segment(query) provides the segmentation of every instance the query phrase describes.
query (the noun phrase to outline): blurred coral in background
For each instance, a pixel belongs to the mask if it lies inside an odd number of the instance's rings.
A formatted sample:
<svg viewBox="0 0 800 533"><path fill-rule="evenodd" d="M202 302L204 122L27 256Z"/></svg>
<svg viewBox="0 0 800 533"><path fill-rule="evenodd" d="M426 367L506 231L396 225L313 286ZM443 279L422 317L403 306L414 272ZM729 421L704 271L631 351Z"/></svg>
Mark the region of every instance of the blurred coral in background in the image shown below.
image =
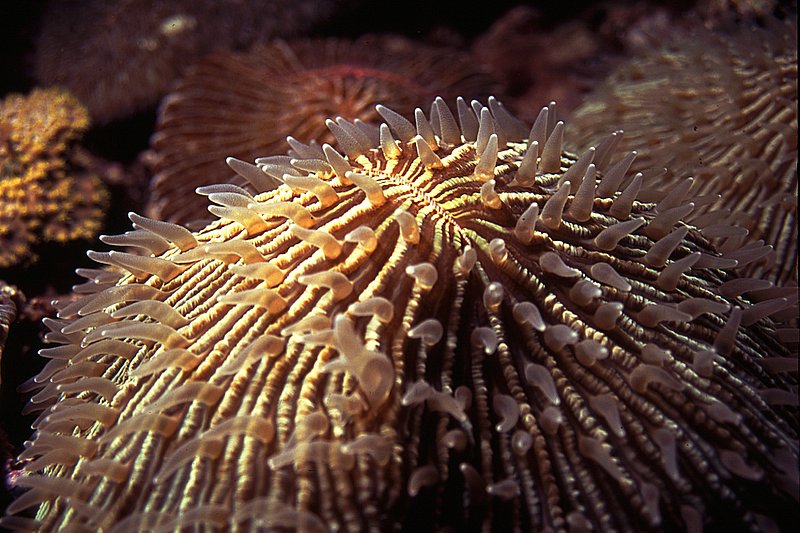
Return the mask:
<svg viewBox="0 0 800 533"><path fill-rule="evenodd" d="M156 104L161 96L168 91L185 68L213 50L240 49L271 37L288 36L308 28L333 12L339 1L279 0L244 2L240 0L166 0L155 2L144 0L109 1L57 0L50 3L44 16L35 59L35 74L41 84L65 86L86 105L95 120L102 122L125 116Z"/></svg>
<svg viewBox="0 0 800 533"><path fill-rule="evenodd" d="M715 242L721 250L731 250L747 242L771 245L775 252L741 272L747 275L758 275L773 281L797 283L797 47L797 18L783 21L770 16L760 25L749 23L720 25L714 32L699 26L652 35L652 47L619 66L572 116L573 148L580 152L598 142L609 130L624 129L618 149L640 151L631 169L645 172L667 170L658 187L666 191L688 177L694 178L691 196L706 199L709 209L708 224L718 224L733 216L750 234L718 236ZM693 222L702 227L699 198ZM721 200L713 200L710 195L722 195Z"/></svg>
<svg viewBox="0 0 800 533"><path fill-rule="evenodd" d="M375 110L375 104L384 104L404 114L413 114L414 108L439 96L450 99L460 95L468 99L485 98L497 87L486 68L469 54L453 48L430 46L399 36L369 35L356 39L309 39L258 46L245 53L220 52L212 55L195 65L174 91L163 101L148 157L154 171L147 215L181 223L208 221L213 217L206 210L207 198L193 193L196 187L212 184L234 175L224 162L229 155L251 162L263 154L284 153L289 147L285 138L290 135L300 142L334 143L334 139L325 124L325 119L339 117L371 123L380 119Z"/></svg>

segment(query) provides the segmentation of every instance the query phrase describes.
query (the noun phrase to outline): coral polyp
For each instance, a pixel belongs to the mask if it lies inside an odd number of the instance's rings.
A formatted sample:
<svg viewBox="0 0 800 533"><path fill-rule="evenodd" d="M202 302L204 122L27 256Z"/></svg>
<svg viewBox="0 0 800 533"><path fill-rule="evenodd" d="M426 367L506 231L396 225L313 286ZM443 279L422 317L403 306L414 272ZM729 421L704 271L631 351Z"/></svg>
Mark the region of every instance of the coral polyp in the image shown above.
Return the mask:
<svg viewBox="0 0 800 533"><path fill-rule="evenodd" d="M379 105L380 127L342 120L328 124L339 147L294 144L295 157L267 156L250 163L230 158L229 164L258 194L227 183L201 188L218 220L198 232L131 213L134 231L104 241L145 252L89 252L110 269L84 270L83 298L59 303L59 318L46 321L54 346L41 351L51 361L30 384L37 433L20 457L28 462L18 484L30 489L12 504L2 525L24 529L101 528L108 531L210 529L388 530L392 529L645 530L751 528L797 518L796 362L780 342L796 342L797 330L779 326L791 301L780 291L726 269L759 258L751 247L720 255L685 217L686 187L676 187L654 202L639 202L637 195L658 191L628 171L630 156L608 165L602 145L576 157L561 150L566 128L545 106L530 131L491 97L487 105L458 99L454 108L437 98L429 115L417 110L411 120ZM34 519L20 513L39 506Z"/></svg>
<svg viewBox="0 0 800 533"><path fill-rule="evenodd" d="M437 94L449 99L461 94L483 99L491 93L492 80L469 55L451 48L426 46L398 36L366 36L354 41L343 39L318 39L283 42L257 47L248 52L215 54L196 65L163 104L153 141L153 177L148 215L180 223L210 219L202 199L192 194L196 187L214 183L229 172L224 163L228 155L249 161L264 154L282 153L288 150L287 135L300 142L333 142L334 138L325 125L325 120L341 118L369 122L379 119L373 106L383 103L403 114L412 113L419 102L431 101Z"/></svg>
<svg viewBox="0 0 800 533"><path fill-rule="evenodd" d="M10 95L0 102L0 192L0 269L30 262L35 256L35 249L38 244L50 242L61 243L94 237L101 226L107 195L99 179L91 170L90 160L79 152L75 143L89 125L88 113L72 95L57 89L36 89L28 95Z"/></svg>

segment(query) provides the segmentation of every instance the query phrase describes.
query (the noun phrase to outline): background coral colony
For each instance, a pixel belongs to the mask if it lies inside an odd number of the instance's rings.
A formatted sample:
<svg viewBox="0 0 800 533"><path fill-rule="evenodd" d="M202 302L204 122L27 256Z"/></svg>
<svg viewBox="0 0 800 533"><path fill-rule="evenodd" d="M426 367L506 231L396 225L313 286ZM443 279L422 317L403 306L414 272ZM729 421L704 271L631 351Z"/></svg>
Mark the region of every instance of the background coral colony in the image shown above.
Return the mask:
<svg viewBox="0 0 800 533"><path fill-rule="evenodd" d="M116 0L52 0L2 5L0 108L0 527L20 531L242 530L363 531L791 531L798 524L797 5L774 0L490 2L478 9L453 1L392 4L345 0Z"/></svg>

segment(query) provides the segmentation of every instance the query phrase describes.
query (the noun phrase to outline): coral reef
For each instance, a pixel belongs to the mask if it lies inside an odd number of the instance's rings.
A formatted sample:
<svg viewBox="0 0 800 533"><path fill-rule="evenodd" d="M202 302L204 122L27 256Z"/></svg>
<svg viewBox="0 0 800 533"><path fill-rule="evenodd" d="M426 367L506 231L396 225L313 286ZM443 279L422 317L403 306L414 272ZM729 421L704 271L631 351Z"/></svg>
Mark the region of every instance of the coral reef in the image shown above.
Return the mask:
<svg viewBox="0 0 800 533"><path fill-rule="evenodd" d="M705 231L711 236L715 225L733 216L750 234L719 234L715 242L724 250L739 247L744 241L773 245L775 253L746 269L744 273L797 284L797 20L795 16L783 22L769 18L764 29L748 23L738 27L728 24L724 33L713 33L701 28L673 33L662 47L648 52L619 68L571 118L576 132L572 146L579 151L596 142L609 128L626 131L619 142L620 150L638 150L640 156L633 165L633 170L668 168L662 182L669 188L689 176L695 177L690 195L710 200L717 193L723 197L707 206L703 223L713 226Z"/></svg>
<svg viewBox="0 0 800 533"><path fill-rule="evenodd" d="M327 117L341 117L348 120L374 121L377 117L373 107L381 102L404 114L411 113L419 102L431 101L437 95L447 98L464 95L470 98L484 98L490 94L493 83L473 57L450 48L428 46L395 36L365 36L355 41L340 39L304 40L258 47L246 53L222 53L214 55L195 66L163 104L152 143L153 153L150 157L154 171L148 215L179 223L211 220L203 199L192 194L195 188L217 182L232 172L223 164L228 155L249 161L263 154L284 152L288 149L287 134L304 143L311 141L330 142L334 140L323 123Z"/></svg>
<svg viewBox="0 0 800 533"><path fill-rule="evenodd" d="M59 319L45 320L53 346L41 352L51 360L27 388L36 391L29 408L40 411L35 435L21 456L27 473L16 484L30 489L8 509L3 526L28 529L178 530L188 528L255 528L354 531L452 527L457 530L727 530L797 523L797 363L780 341L797 342L797 330L780 326L791 306L782 289L734 274L729 268L758 260L763 249L747 247L718 254L699 229L682 221L691 211L686 182L662 192L629 171L634 155L611 162L608 141L577 156L562 151L565 123L554 121L554 108L543 108L530 131L493 99L450 107L438 98L427 115L415 112L412 122L380 106L381 126L328 121L339 148L293 143L294 157L276 156L228 163L258 194L228 183L203 187L218 220L194 234L181 226L130 214L135 230L103 240L144 252L90 252L91 257L113 269L82 269L81 299L58 303ZM35 520L19 514L39 505Z"/></svg>
<svg viewBox="0 0 800 533"><path fill-rule="evenodd" d="M148 0L53 0L44 15L37 48L35 68L39 82L46 85L59 85L67 88L87 106L93 118L104 122L154 105L171 87L186 67L213 50L242 48L271 37L288 35L311 28L312 24L332 14L339 2L335 0L309 1L270 0L257 2L234 0L166 0L155 2Z"/></svg>
<svg viewBox="0 0 800 533"><path fill-rule="evenodd" d="M51 242L60 243L93 237L100 228L107 196L98 178L91 171L88 156L76 148L75 141L89 125L88 113L73 96L59 89L36 89L28 95L9 95L0 104L0 250L0 269L31 262L35 256L34 246L39 243Z"/></svg>

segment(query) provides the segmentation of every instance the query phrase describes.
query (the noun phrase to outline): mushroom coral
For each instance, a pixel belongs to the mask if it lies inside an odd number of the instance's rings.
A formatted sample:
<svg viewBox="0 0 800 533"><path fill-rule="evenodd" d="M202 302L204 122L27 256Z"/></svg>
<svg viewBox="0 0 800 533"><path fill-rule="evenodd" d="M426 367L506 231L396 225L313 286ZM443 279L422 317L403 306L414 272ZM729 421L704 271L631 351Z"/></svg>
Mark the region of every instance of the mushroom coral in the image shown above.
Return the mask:
<svg viewBox="0 0 800 533"><path fill-rule="evenodd" d="M57 303L59 318L45 320L53 346L41 351L50 361L30 383L36 433L20 457L28 463L17 485L30 488L11 505L1 525L22 529L178 530L187 528L341 530L351 531L453 527L457 530L702 530L794 524L797 519L797 361L783 344L797 343L797 329L781 326L795 301L784 290L758 280L738 277L730 268L760 258L760 250L748 247L719 254L697 228L683 221L693 206L679 186L650 203L636 197L659 194L640 174L630 175L631 156L609 163L606 143L577 156L562 151L565 123L553 120L554 106L544 107L530 131L491 97L486 105L457 99L455 109L437 98L428 115L416 108L412 121L380 105L381 126L328 121L339 148L293 143L291 155L261 157L253 164L231 158L228 165L260 193L226 183L201 188L218 220L198 232L131 213L135 230L104 240L111 245L139 247L143 255L120 251L90 252L90 256L111 269L82 270L81 299ZM20 513L38 506L35 519Z"/></svg>
<svg viewBox="0 0 800 533"><path fill-rule="evenodd" d="M205 211L205 200L192 194L196 187L218 182L229 170L225 165L225 157L232 156L249 161L263 154L284 153L289 147L285 137L302 142L334 142L325 125L325 118L333 117L370 122L378 118L373 106L382 103L404 114L411 113L419 102L431 101L437 94L451 99L460 94L473 98L484 98L490 94L493 83L482 66L467 54L451 48L421 45L400 36L363 36L355 41L337 38L300 40L259 46L247 52L214 54L194 66L162 105L149 159L155 175L152 181L148 215L177 223L208 222L212 217Z"/></svg>
<svg viewBox="0 0 800 533"><path fill-rule="evenodd" d="M695 179L690 195L707 199L716 193L723 197L708 207L706 221L717 225L733 218L750 233L720 234L715 242L722 250L731 250L749 242L773 245L775 252L743 272L783 283L797 283L797 20L795 15L783 21L768 17L764 26L728 23L723 31L713 33L702 28L676 32L662 45L637 57L615 71L574 114L571 121L577 132L570 146L581 151L593 143L610 128L625 130L618 147L641 152L632 170L668 169L662 180L665 188L671 188L690 175Z"/></svg>

